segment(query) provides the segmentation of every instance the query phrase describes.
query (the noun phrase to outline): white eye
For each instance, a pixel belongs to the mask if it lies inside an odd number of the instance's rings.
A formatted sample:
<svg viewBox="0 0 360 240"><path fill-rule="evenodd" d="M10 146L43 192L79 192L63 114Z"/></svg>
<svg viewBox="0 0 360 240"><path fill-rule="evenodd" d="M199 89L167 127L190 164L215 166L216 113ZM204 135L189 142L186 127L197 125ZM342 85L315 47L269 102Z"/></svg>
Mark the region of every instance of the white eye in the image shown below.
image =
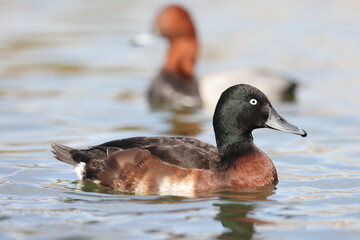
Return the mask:
<svg viewBox="0 0 360 240"><path fill-rule="evenodd" d="M251 99L250 102L250 104L255 105L257 104L257 100L255 99Z"/></svg>

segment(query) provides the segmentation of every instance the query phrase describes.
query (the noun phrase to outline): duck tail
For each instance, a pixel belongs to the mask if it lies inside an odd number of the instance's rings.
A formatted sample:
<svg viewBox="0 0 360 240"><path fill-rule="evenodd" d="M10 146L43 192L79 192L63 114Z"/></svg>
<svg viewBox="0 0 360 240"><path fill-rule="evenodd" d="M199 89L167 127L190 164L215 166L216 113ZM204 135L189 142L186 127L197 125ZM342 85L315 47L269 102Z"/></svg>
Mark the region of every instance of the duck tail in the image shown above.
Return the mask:
<svg viewBox="0 0 360 240"><path fill-rule="evenodd" d="M78 162L74 160L72 156L71 151L76 149L74 149L60 144L52 143L51 145L52 149L52 153L53 153L55 158L65 163L70 164L74 166L78 164Z"/></svg>

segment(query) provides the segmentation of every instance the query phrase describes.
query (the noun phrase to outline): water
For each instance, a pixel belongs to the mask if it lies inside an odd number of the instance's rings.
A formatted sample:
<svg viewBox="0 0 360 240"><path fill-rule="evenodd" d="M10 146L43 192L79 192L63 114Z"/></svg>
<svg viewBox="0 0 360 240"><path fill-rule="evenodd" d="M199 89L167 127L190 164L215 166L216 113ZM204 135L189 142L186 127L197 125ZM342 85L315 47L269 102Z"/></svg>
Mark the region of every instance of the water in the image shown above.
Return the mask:
<svg viewBox="0 0 360 240"><path fill-rule="evenodd" d="M276 104L275 108L291 122L307 130L309 136L305 138L268 130L255 130L255 141L272 159L278 170L280 182L274 187L205 193L193 197L175 196L143 196L116 194L93 184L78 182L71 167L53 159L49 144L55 142L80 147L101 143L109 140L133 136L187 134L214 144L210 114L201 112L190 116L175 116L170 113L149 111L143 96L148 82L162 63L166 47L162 40L148 48L135 48L128 44L131 37L150 28L153 14L168 1L80 1L2 0L0 4L0 197L0 239L258 239L358 239L360 232L360 131L359 127L360 117L360 28L360 2L353 0L286 1L282 0L270 3L266 1L182 1L194 14L202 44L200 62L197 69L199 75L219 70L263 66L284 71L299 78L302 84L297 102L292 104Z"/></svg>

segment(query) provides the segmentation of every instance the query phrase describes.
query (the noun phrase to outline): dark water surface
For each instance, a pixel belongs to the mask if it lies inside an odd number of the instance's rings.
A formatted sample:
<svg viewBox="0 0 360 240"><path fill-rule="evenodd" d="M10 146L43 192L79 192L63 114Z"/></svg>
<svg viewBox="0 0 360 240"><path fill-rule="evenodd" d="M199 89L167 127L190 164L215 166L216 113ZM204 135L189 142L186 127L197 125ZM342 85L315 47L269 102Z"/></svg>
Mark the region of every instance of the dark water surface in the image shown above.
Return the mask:
<svg viewBox="0 0 360 240"><path fill-rule="evenodd" d="M135 48L129 45L130 38L140 32L150 29L155 12L168 1L110 1L65 0L61 1L29 0L1 0L0 5L0 239L359 239L360 231L360 2L353 0L324 0L234 1L179 1L187 5L194 14L202 44L198 74L247 67L266 67L286 72L300 79L301 86L296 103L274 104L276 109L291 122L306 130L310 136L304 138L265 129L255 131L255 141L273 160L281 180L276 187L205 193L195 196L139 196L114 193L91 183L78 182L72 167L53 159L49 145L53 141L76 147L98 144L109 140L134 136L179 134L190 135L210 143L214 143L210 114L202 112L189 116L150 111L143 96L150 79L162 63L166 48L162 40L147 48Z"/></svg>

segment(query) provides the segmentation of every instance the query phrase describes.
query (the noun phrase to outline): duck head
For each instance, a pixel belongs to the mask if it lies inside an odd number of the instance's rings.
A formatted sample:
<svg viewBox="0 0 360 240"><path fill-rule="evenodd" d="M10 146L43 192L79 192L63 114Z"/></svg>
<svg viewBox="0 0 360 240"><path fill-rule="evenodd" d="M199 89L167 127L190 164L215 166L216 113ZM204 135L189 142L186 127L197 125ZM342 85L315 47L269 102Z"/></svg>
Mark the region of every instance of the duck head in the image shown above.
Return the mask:
<svg viewBox="0 0 360 240"><path fill-rule="evenodd" d="M278 130L283 132L295 134L305 137L308 134L303 130L288 122L277 113L266 96L261 91L254 87L246 84L239 84L229 88L223 92L217 104L213 119L213 124L216 137L216 141L221 155L222 149L226 149L230 146L236 146L241 145L242 148L251 151L253 143L252 130L260 128L268 128Z"/></svg>
<svg viewBox="0 0 360 240"><path fill-rule="evenodd" d="M170 5L163 9L158 15L156 22L156 27L162 36L169 40L170 44L166 61L163 67L163 71L177 74L181 76L186 80L191 80L193 76L194 67L196 63L198 45L194 26L191 18L188 12L183 7L176 5Z"/></svg>
<svg viewBox="0 0 360 240"><path fill-rule="evenodd" d="M161 11L159 13L156 20L156 24L155 28L160 34L171 41L173 40L185 38L196 38L196 33L194 25L189 13L182 7L178 5L171 5L166 7Z"/></svg>
<svg viewBox="0 0 360 240"><path fill-rule="evenodd" d="M195 27L190 15L186 9L178 5L169 5L159 12L156 18L154 29L151 33L135 36L132 42L136 45L145 45L151 42L155 35L160 35L168 40L170 44L165 62L162 68L163 71L181 76L185 80L192 81L194 69L196 63L198 48L198 44Z"/></svg>

